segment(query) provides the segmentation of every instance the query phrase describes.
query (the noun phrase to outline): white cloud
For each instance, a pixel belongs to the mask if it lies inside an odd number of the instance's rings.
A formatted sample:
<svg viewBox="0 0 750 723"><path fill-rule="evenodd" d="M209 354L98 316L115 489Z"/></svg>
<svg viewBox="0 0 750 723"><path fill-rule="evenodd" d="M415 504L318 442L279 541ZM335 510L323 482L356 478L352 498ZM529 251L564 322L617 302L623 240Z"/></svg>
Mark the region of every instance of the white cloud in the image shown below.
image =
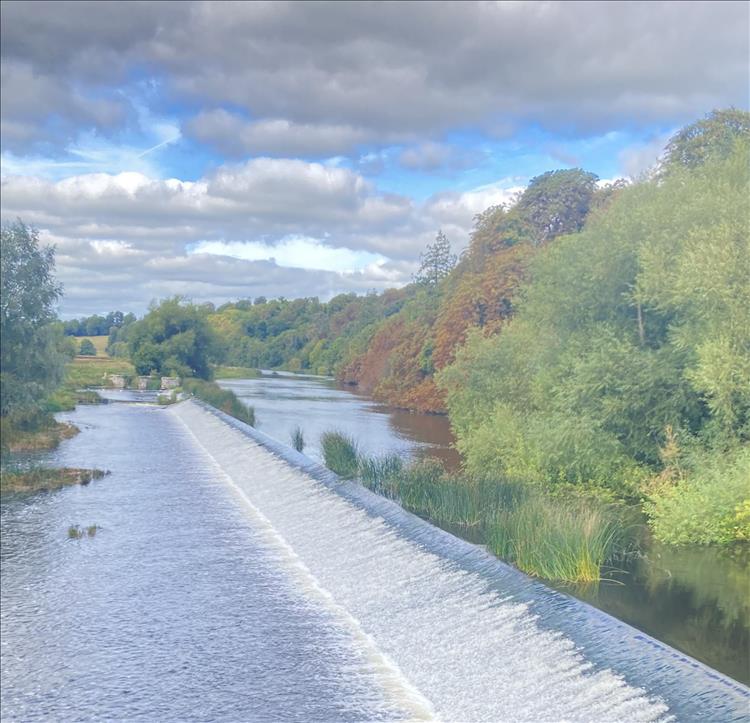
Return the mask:
<svg viewBox="0 0 750 723"><path fill-rule="evenodd" d="M263 158L236 165L227 165L196 181L154 179L142 173L82 174L57 181L29 176L4 176L1 197L3 219L19 217L42 230L42 239L58 246L58 272L67 289L63 308L66 313L89 313L114 307L142 310L150 299L180 292L201 300L221 301L249 295L328 296L347 290L363 291L408 283L420 253L441 227L458 251L467 243L474 215L490 205L510 202L516 189L511 180L459 193L440 193L420 203L403 196L383 193L353 170L297 160Z"/></svg>
<svg viewBox="0 0 750 723"><path fill-rule="evenodd" d="M259 242L250 242L202 241L187 251L191 254L211 254L231 257L251 261L273 261L280 266L304 269L333 271L342 273L367 270L372 271L387 260L384 256L365 251L359 251L347 248L327 246L317 239L301 237L287 237L275 244Z"/></svg>

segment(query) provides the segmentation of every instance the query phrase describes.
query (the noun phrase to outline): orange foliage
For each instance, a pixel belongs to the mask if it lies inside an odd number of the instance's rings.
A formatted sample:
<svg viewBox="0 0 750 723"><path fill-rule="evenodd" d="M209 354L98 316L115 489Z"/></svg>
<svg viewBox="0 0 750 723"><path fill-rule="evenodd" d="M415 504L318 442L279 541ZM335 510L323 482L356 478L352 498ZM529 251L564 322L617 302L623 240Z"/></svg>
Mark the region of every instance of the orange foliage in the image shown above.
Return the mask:
<svg viewBox="0 0 750 723"><path fill-rule="evenodd" d="M497 331L505 320L509 318L513 310L513 300L525 276L528 261L532 253L532 248L524 243L515 246L503 248L491 257L480 271L468 270L463 273L452 292L441 307L434 329L435 346L432 358L436 369L441 369L452 362L459 347L464 343L469 329L473 327L483 328L490 333Z"/></svg>
<svg viewBox="0 0 750 723"><path fill-rule="evenodd" d="M353 384L383 403L422 412L444 413L445 409L444 397L433 381L433 372L451 363L459 346L464 343L468 330L473 327L480 327L487 333L495 333L512 312L514 297L525 275L527 263L534 249L524 243L509 247L501 247L480 261L471 255L452 274L452 287L433 310L429 305L420 312L414 306L407 308L383 321L371 340L366 351L352 360L339 374L340 380Z"/></svg>

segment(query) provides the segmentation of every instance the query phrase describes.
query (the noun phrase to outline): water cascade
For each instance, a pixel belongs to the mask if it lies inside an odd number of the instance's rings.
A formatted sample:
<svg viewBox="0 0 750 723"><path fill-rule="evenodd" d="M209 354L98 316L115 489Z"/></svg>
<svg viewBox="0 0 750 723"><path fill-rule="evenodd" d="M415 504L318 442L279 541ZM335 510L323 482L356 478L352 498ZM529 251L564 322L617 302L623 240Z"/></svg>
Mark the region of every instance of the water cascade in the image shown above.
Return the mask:
<svg viewBox="0 0 750 723"><path fill-rule="evenodd" d="M190 400L171 409L213 461L215 473L239 494L254 524L279 551L281 563L304 592L329 609L379 671L379 679L386 693L411 717L471 721L567 720L628 721L684 720L719 721L745 720L750 702L749 689L602 612L531 579L477 547L454 537L354 483L342 482L322 466L220 412Z"/></svg>

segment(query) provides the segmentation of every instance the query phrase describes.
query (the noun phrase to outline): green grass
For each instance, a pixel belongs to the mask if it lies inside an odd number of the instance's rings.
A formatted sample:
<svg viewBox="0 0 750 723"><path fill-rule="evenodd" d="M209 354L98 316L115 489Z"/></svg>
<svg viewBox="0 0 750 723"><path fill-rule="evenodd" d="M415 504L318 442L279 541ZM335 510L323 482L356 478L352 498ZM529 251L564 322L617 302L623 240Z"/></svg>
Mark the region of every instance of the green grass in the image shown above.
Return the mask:
<svg viewBox="0 0 750 723"><path fill-rule="evenodd" d="M291 440L293 448L297 451L302 452L305 446L305 443L303 431L300 426L296 426L292 431L290 435Z"/></svg>
<svg viewBox="0 0 750 723"><path fill-rule="evenodd" d="M75 485L87 485L93 480L98 480L109 474L107 471L96 469L66 468L50 468L37 466L28 468L4 468L0 477L0 490L4 492L29 493L59 489L63 487Z"/></svg>
<svg viewBox="0 0 750 723"><path fill-rule="evenodd" d="M358 475L364 485L376 492L397 501L406 509L485 545L494 554L529 574L550 580L575 583L593 582L602 579L603 568L624 551L627 542L624 516L612 506L570 495L563 497L525 483L483 479L478 480L447 474L439 460L426 459L406 466L396 454L382 457L359 456L357 460ZM345 454L349 477L357 474L351 472L351 456L357 445L350 439L339 440L334 433L333 452L324 451L327 466L336 471L328 457L335 455L335 464L340 465L339 457Z"/></svg>
<svg viewBox="0 0 750 723"><path fill-rule="evenodd" d="M255 421L255 415L253 407L246 406L231 390L224 390L216 383L193 378L185 378L182 383L182 389L186 392L249 425L254 427Z"/></svg>
<svg viewBox="0 0 750 723"><path fill-rule="evenodd" d="M96 387L107 386L107 378L109 374L118 374L128 377L132 377L136 375L134 366L127 360L98 357L79 357L67 365L63 387L69 389L78 389L86 387Z"/></svg>
<svg viewBox="0 0 750 723"><path fill-rule="evenodd" d="M106 351L109 341L109 335L102 335L100 336L77 336L73 337L75 341L76 351L80 348L81 342L85 339L89 339L93 344L96 350L96 357L102 357L109 358L109 357Z"/></svg>
<svg viewBox="0 0 750 723"><path fill-rule="evenodd" d="M257 369L248 367L222 366L221 365L215 367L213 371L215 379L245 379L256 378L262 376L261 372Z"/></svg>
<svg viewBox="0 0 750 723"><path fill-rule="evenodd" d="M351 478L357 475L359 468L359 456L356 442L349 436L341 432L335 431L324 432L321 438L321 446L326 466L337 474L345 478Z"/></svg>

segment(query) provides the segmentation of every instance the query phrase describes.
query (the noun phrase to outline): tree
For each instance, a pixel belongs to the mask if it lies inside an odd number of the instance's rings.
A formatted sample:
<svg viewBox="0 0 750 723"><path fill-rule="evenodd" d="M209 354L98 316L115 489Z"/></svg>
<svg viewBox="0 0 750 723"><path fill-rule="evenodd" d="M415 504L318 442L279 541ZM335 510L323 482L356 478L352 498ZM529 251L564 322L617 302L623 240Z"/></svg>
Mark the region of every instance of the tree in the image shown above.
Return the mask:
<svg viewBox="0 0 750 723"><path fill-rule="evenodd" d="M415 277L416 283L432 288L436 288L440 281L446 277L456 265L457 261L456 255L452 253L450 243L441 229L437 234L435 242L427 247L425 252L420 255L420 267Z"/></svg>
<svg viewBox="0 0 750 723"><path fill-rule="evenodd" d="M544 243L557 236L581 230L592 203L598 178L595 174L578 169L549 171L534 178L522 195L515 209L521 220L530 226L534 237L533 241L538 244Z"/></svg>
<svg viewBox="0 0 750 723"><path fill-rule="evenodd" d="M139 374L159 373L180 376L195 376L206 379L210 377L209 359L214 347L214 335L206 317L207 311L178 297L173 297L153 306L144 318L130 327L128 338L132 361Z"/></svg>
<svg viewBox="0 0 750 723"><path fill-rule="evenodd" d="M79 350L79 355L86 356L96 356L96 349L94 345L90 339L84 338L81 342Z"/></svg>
<svg viewBox="0 0 750 723"><path fill-rule="evenodd" d="M733 152L735 145L738 141L750 142L750 112L733 108L722 110L714 110L703 119L695 122L682 129L671 138L667 146L657 174L662 177L680 168L692 169L704 164L710 159L719 160L726 158Z"/></svg>
<svg viewBox="0 0 750 723"><path fill-rule="evenodd" d="M28 227L20 220L13 224L2 226L0 249L0 333L2 340L0 355L0 381L1 395L0 414L4 417L33 418L45 396L57 386L62 378L65 359L61 345L62 329L52 325L56 318L54 306L63 290L54 277L54 247L39 246L38 230Z"/></svg>

